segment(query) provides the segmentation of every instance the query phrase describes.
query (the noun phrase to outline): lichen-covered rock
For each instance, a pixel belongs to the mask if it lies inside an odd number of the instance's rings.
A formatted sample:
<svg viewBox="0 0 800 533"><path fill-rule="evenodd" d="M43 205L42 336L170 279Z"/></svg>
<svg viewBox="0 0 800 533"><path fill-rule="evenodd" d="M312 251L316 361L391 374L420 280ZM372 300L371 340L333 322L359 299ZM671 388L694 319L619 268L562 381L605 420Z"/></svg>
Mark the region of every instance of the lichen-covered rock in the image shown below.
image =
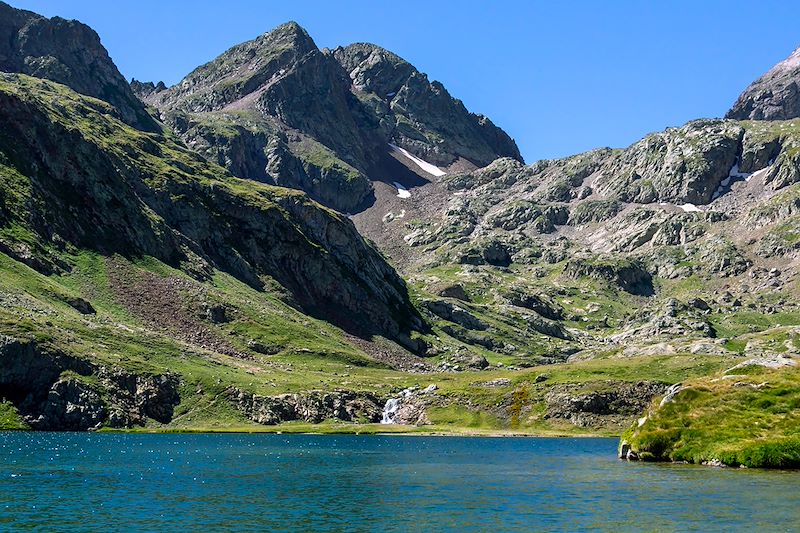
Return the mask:
<svg viewBox="0 0 800 533"><path fill-rule="evenodd" d="M568 223L571 225L577 225L594 222L600 222L614 217L622 208L622 204L615 200L596 200L588 201L588 200L578 204L570 213Z"/></svg>
<svg viewBox="0 0 800 533"><path fill-rule="evenodd" d="M593 187L600 192L627 202L647 203L662 202L705 204L710 202L719 185L729 174L736 161L744 131L740 125L734 122L715 120L702 120L689 123L681 128L671 128L661 133L651 134L622 152L605 168Z"/></svg>
<svg viewBox="0 0 800 533"><path fill-rule="evenodd" d="M545 401L547 405L546 418L557 418L566 419L575 425L583 427L590 427L598 424L598 417L630 417L641 413L650 403L654 397L664 393L668 386L661 383L646 381L631 383L609 383L607 390L592 392L582 392L579 385L572 385L554 386L545 396Z"/></svg>
<svg viewBox="0 0 800 533"><path fill-rule="evenodd" d="M575 258L568 261L563 272L565 276L576 279L584 276L609 282L630 293L640 295L649 296L654 293L654 289L651 275L642 264L632 260L595 257L596 258Z"/></svg>

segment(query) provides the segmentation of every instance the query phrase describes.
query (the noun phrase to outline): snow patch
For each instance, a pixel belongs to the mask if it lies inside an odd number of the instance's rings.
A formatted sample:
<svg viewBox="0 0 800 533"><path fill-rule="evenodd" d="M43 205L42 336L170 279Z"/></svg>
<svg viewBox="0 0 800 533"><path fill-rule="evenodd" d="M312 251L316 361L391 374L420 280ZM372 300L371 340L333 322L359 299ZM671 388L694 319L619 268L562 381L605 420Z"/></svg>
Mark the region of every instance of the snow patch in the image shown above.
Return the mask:
<svg viewBox="0 0 800 533"><path fill-rule="evenodd" d="M729 173L728 179L735 178L748 178L752 173L741 172L739 169L738 158L736 162L733 166Z"/></svg>
<svg viewBox="0 0 800 533"><path fill-rule="evenodd" d="M712 201L717 199L725 193L725 189L731 185L733 181L744 179L746 182L750 180L753 174L751 173L741 172L739 168L739 159L737 158L727 177L723 180L722 180L712 196Z"/></svg>
<svg viewBox="0 0 800 533"><path fill-rule="evenodd" d="M389 143L391 151L400 153L412 161L417 166L424 171L435 176L442 176L447 173L438 167L419 158L402 148L393 144Z"/></svg>
<svg viewBox="0 0 800 533"><path fill-rule="evenodd" d="M397 188L398 194L397 192L397 197L404 198L409 198L411 197L411 193L401 184L397 182L393 182L393 185Z"/></svg>
<svg viewBox="0 0 800 533"><path fill-rule="evenodd" d="M701 212L703 211L699 207L694 204L690 203L686 203L679 206L678 207L685 212Z"/></svg>

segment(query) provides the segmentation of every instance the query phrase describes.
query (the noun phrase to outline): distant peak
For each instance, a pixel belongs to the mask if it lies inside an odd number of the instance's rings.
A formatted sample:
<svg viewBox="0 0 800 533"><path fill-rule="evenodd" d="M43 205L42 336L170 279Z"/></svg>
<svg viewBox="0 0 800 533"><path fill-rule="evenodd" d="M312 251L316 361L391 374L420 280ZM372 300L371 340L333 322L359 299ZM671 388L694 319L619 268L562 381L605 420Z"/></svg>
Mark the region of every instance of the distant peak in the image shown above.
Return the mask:
<svg viewBox="0 0 800 533"><path fill-rule="evenodd" d="M315 49L316 45L308 32L295 21L288 21L265 33L258 38L256 42L260 41L271 45L277 43L291 44L293 47L305 50Z"/></svg>
<svg viewBox="0 0 800 533"><path fill-rule="evenodd" d="M786 120L800 117L800 95L796 89L800 82L800 48L797 48L785 59L775 65L759 78L750 84L738 98L734 105L726 114L726 118L742 120Z"/></svg>
<svg viewBox="0 0 800 533"><path fill-rule="evenodd" d="M299 38L311 40L310 34L298 23L294 21L288 21L267 32L265 35L289 35L299 37Z"/></svg>

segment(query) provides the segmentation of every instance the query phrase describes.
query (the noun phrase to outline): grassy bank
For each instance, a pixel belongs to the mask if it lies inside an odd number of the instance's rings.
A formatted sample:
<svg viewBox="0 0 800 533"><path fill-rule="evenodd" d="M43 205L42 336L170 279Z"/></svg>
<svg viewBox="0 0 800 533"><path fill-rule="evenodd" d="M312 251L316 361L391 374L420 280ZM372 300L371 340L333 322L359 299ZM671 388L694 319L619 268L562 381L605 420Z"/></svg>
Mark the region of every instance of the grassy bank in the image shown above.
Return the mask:
<svg viewBox="0 0 800 533"><path fill-rule="evenodd" d="M623 438L643 460L686 461L692 463L722 463L726 465L769 468L800 468L800 369L793 367L770 369L759 366L749 366L711 377L689 380L674 399L660 407L654 406L643 425L631 429Z"/></svg>

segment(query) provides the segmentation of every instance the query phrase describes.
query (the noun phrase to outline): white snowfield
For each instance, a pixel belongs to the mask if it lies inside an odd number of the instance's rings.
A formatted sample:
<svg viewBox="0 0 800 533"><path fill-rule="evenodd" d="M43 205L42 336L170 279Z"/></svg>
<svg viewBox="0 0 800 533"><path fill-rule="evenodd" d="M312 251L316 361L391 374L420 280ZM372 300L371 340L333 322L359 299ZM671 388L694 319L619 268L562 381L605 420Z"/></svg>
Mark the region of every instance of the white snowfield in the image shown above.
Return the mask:
<svg viewBox="0 0 800 533"><path fill-rule="evenodd" d="M397 188L398 194L397 192L397 197L404 198L409 198L411 197L411 193L401 184L397 182L393 182L393 185Z"/></svg>
<svg viewBox="0 0 800 533"><path fill-rule="evenodd" d="M703 211L699 207L694 204L690 203L686 203L679 206L678 207L685 212L701 212Z"/></svg>
<svg viewBox="0 0 800 533"><path fill-rule="evenodd" d="M392 151L400 153L409 159L417 166L424 171L435 176L442 176L447 173L438 167L419 158L402 148L393 144L389 143L389 146Z"/></svg>

